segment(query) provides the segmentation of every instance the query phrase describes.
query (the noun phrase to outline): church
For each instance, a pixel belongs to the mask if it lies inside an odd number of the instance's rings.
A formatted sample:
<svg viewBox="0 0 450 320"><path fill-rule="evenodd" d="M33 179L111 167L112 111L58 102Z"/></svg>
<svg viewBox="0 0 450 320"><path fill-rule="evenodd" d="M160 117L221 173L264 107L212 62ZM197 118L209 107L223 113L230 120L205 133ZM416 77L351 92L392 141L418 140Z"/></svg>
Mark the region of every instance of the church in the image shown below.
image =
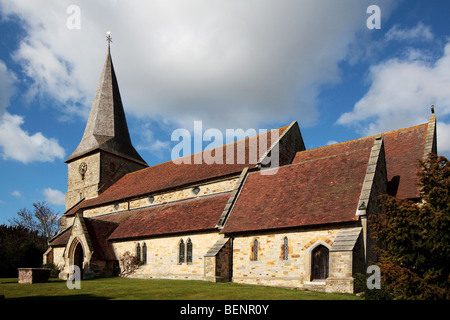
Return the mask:
<svg viewBox="0 0 450 320"><path fill-rule="evenodd" d="M54 263L60 270L59 278L68 279L71 265L81 268L83 279L118 275L123 268L121 259L127 252L139 258L140 265L129 277L148 279L185 279L288 287L321 291L353 293L353 276L357 273L365 273L368 266L377 262L367 217L380 213L378 195L387 193L402 199L421 200L417 182L417 160L426 158L429 153L436 153L436 119L433 109L429 122L412 127L309 150L305 146L298 123L294 121L284 127L201 152L235 159L239 150L245 150L245 155L241 160L210 163L194 161L195 154L187 156L181 161L170 161L149 167L132 145L109 48L83 137L77 148L66 160L68 168L68 187L66 195L66 210L61 220L61 231L49 241L49 246L44 255L44 262ZM259 157L250 156L251 146L257 146ZM275 167L270 159L275 151L279 157Z"/></svg>

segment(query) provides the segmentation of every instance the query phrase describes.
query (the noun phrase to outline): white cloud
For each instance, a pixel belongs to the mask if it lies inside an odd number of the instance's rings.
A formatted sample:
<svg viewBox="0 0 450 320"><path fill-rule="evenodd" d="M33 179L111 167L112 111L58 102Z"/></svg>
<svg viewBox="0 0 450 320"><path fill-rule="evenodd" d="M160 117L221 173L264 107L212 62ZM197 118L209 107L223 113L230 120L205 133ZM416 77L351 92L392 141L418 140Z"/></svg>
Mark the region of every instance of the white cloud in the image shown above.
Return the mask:
<svg viewBox="0 0 450 320"><path fill-rule="evenodd" d="M447 155L448 158L450 154L450 123L446 123L439 121L437 123L437 135L438 133L437 141L437 145L438 153Z"/></svg>
<svg viewBox="0 0 450 320"><path fill-rule="evenodd" d="M28 163L34 161L52 161L56 158L64 158L64 150L55 139L46 138L43 134L39 132L31 135L21 127L24 123L23 117L11 114L6 110L10 103L10 99L15 91L14 85L17 80L15 74L9 71L4 63L0 60L0 156L4 159L16 160L24 163Z"/></svg>
<svg viewBox="0 0 450 320"><path fill-rule="evenodd" d="M354 106L353 110L342 115L336 123L356 127L361 134L367 135L402 128L427 122L430 114L430 106L434 104L438 120L438 138L440 149L437 151L449 150L448 137L449 125L445 120L450 113L450 42L445 47L443 55L438 59L430 63L429 56L419 54L417 50L413 60L412 58L402 60L395 58L371 67L369 76L370 86L368 91Z"/></svg>
<svg viewBox="0 0 450 320"><path fill-rule="evenodd" d="M52 162L56 158L62 159L65 154L64 150L55 139L47 138L40 132L31 135L26 131L21 128L24 122L23 118L17 115L13 115L6 112L4 114L0 119L0 154L4 160L16 160L25 163L36 161L46 162L48 161Z"/></svg>
<svg viewBox="0 0 450 320"><path fill-rule="evenodd" d="M11 196L12 195L18 198L22 197L22 192L18 190L15 190L11 192Z"/></svg>
<svg viewBox="0 0 450 320"><path fill-rule="evenodd" d="M43 191L44 196L46 201L52 204L59 205L65 205L65 194L60 191L55 189L49 188L45 188Z"/></svg>
<svg viewBox="0 0 450 320"><path fill-rule="evenodd" d="M331 145L339 143L335 140L330 140L325 144L327 145Z"/></svg>
<svg viewBox="0 0 450 320"><path fill-rule="evenodd" d="M77 1L81 15L80 30L69 30L66 26L68 2L60 1L1 0L4 14L20 16L28 34L13 57L24 66L25 73L34 79L34 87L58 100L68 113L78 112L85 115L93 98L106 52L105 31L112 30L112 53L126 111L141 117L150 117L159 121L169 120L184 127L191 125L193 119L204 120L205 126L221 128L256 127L263 122L299 119L302 124L312 124L317 116L316 102L319 86L339 80L339 61L345 58L348 45L352 42L357 31L366 28L366 9L370 1L274 1L270 0L226 1L195 0L153 1ZM383 15L387 16L391 0L379 1L383 8ZM75 101L81 102L84 107L78 106Z"/></svg>
<svg viewBox="0 0 450 320"><path fill-rule="evenodd" d="M3 61L0 60L0 118L1 118L9 104L10 99L14 92L14 85L16 81L16 76L11 72L7 68Z"/></svg>
<svg viewBox="0 0 450 320"><path fill-rule="evenodd" d="M432 32L430 27L425 25L420 21L414 28L406 29L402 29L399 25L395 25L388 30L385 35L385 39L388 41L396 40L399 41L408 41L413 40L426 41L430 41L434 39L434 35Z"/></svg>

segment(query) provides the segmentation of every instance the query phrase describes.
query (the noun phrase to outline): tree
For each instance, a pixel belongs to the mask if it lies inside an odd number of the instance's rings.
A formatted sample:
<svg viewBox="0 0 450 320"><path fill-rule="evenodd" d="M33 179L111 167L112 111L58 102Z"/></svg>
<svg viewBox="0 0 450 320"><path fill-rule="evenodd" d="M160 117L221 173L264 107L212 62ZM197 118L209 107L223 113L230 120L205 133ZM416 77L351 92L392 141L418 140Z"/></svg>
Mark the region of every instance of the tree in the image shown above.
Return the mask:
<svg viewBox="0 0 450 320"><path fill-rule="evenodd" d="M0 277L17 277L17 268L22 267L39 267L42 263L42 255L46 249L41 246L38 246L37 243L42 243L45 238L38 236L36 231L32 232L28 229L21 226L12 226L0 225Z"/></svg>
<svg viewBox="0 0 450 320"><path fill-rule="evenodd" d="M34 210L32 212L26 208L20 209L17 214L19 217L8 220L12 226L20 226L26 228L32 232L36 231L38 235L45 238L43 245L46 246L46 241L57 233L60 227L60 219L58 215L44 202L33 203ZM37 238L35 240L37 243Z"/></svg>
<svg viewBox="0 0 450 320"><path fill-rule="evenodd" d="M394 197L383 195L382 200L383 213L377 216L372 216L369 221L375 239L378 243L379 265L386 290L393 299L450 299L450 170L448 160L444 157L430 154L426 161L420 161L419 183L422 202L416 202L405 200L400 200Z"/></svg>

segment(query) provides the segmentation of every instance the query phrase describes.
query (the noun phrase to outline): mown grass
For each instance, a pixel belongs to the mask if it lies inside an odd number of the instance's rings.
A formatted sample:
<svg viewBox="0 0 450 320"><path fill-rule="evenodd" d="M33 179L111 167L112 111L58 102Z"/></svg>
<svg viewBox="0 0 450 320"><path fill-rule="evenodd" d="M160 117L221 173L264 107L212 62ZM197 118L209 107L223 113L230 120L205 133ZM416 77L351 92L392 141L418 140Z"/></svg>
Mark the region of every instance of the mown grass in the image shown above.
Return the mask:
<svg viewBox="0 0 450 320"><path fill-rule="evenodd" d="M0 278L0 296L4 295L4 299L58 299L109 300L361 300L356 295L344 294L336 294L290 289L262 286L244 285L233 283L212 283L203 281L183 280L161 280L131 279L117 277L113 278L103 278L81 281L81 289L68 289L65 281L57 279L50 279L49 283L31 284L19 284L17 278Z"/></svg>

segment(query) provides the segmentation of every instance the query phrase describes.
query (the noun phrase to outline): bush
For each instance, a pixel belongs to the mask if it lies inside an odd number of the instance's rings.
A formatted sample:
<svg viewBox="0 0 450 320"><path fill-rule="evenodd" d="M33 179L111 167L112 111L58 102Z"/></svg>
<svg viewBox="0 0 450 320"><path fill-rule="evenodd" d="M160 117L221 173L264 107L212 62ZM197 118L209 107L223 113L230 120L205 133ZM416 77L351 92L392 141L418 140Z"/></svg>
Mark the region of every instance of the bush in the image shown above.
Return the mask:
<svg viewBox="0 0 450 320"><path fill-rule="evenodd" d="M50 273L50 278L58 278L60 270L57 266L52 263L47 263L43 265L42 264L42 268L47 268L51 270Z"/></svg>
<svg viewBox="0 0 450 320"><path fill-rule="evenodd" d="M392 300L392 295L388 291L386 287L382 281L381 284L381 289L368 289L367 282L368 276L364 274L356 274L353 276L354 280L354 287L355 293L362 293L362 297L367 300Z"/></svg>
<svg viewBox="0 0 450 320"><path fill-rule="evenodd" d="M119 258L120 264L122 269L119 275L121 277L126 277L128 276L138 269L138 267L142 264L136 255L132 255L129 251L127 251Z"/></svg>

